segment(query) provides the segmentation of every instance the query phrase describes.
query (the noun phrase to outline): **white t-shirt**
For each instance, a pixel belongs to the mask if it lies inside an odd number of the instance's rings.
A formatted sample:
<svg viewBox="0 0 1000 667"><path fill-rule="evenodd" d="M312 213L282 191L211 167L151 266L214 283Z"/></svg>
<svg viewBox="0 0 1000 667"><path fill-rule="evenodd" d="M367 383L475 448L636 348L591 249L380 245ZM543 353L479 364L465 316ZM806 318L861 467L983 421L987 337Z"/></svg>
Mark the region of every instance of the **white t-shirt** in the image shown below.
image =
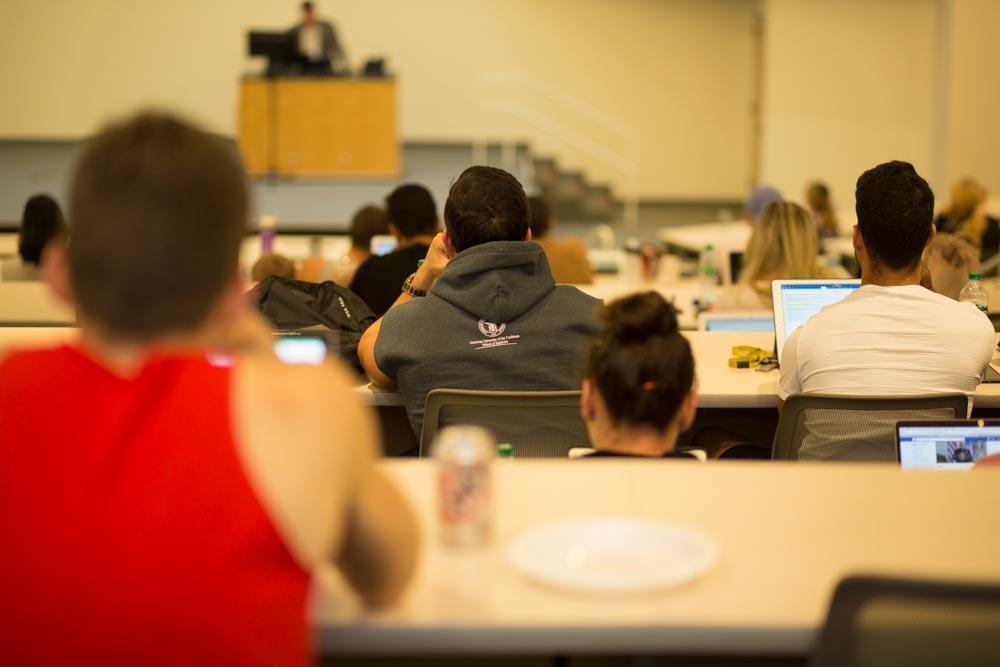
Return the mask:
<svg viewBox="0 0 1000 667"><path fill-rule="evenodd" d="M307 24L303 24L299 30L299 51L309 59L315 61L322 59L325 55L323 52L322 35L319 24L315 22Z"/></svg>
<svg viewBox="0 0 1000 667"><path fill-rule="evenodd" d="M994 351L995 333L990 319L971 304L958 302L917 285L891 286L864 285L840 302L826 307L790 335L782 349L779 397L783 400L795 393L824 393L838 395L911 395L961 392L972 396Z"/></svg>

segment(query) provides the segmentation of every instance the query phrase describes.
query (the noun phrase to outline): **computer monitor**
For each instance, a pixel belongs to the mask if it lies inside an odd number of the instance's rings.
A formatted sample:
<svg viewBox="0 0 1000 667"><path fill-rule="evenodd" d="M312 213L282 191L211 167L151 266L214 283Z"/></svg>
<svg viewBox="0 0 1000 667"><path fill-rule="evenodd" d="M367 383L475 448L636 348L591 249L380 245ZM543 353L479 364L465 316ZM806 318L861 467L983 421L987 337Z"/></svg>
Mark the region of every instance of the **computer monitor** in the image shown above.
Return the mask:
<svg viewBox="0 0 1000 667"><path fill-rule="evenodd" d="M297 62L299 58L298 44L295 33L288 31L279 32L252 31L248 32L248 53L252 56L266 56L268 60L268 73L275 73L288 66Z"/></svg>
<svg viewBox="0 0 1000 667"><path fill-rule="evenodd" d="M780 362L783 345L792 332L825 307L840 301L860 286L860 280L774 280L772 284L773 313L777 355Z"/></svg>
<svg viewBox="0 0 1000 667"><path fill-rule="evenodd" d="M370 244L370 250L373 255L380 256L386 255L396 250L398 246L398 241L396 237L392 235L376 235L372 237Z"/></svg>
<svg viewBox="0 0 1000 667"><path fill-rule="evenodd" d="M897 452L900 465L903 469L944 470L957 471L971 469L980 458L1000 453L1000 421L968 420L953 420L934 422L901 422L897 424Z"/></svg>

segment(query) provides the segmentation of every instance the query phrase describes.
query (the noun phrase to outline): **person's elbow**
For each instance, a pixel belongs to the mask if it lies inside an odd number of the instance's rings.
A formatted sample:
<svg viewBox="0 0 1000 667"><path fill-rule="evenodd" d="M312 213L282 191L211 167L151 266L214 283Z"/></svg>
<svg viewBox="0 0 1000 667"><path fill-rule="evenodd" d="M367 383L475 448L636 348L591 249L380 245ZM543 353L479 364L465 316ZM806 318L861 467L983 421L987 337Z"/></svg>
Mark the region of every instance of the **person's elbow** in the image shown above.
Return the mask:
<svg viewBox="0 0 1000 667"><path fill-rule="evenodd" d="M397 601L407 589L414 576L418 561L421 538L416 520L411 509L406 505L405 516L396 517L394 529L393 552L390 560L383 569L379 577L358 591L366 605L374 608L385 607Z"/></svg>

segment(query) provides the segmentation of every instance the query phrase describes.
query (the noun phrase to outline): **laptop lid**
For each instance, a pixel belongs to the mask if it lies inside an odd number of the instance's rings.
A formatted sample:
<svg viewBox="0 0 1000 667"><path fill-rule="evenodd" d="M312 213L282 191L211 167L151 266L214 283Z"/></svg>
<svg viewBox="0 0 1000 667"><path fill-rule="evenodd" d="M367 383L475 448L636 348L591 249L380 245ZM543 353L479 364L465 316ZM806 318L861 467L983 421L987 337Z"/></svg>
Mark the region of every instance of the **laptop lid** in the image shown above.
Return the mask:
<svg viewBox="0 0 1000 667"><path fill-rule="evenodd" d="M860 280L776 280L771 283L772 290L773 312L777 354L780 361L783 345L792 332L823 308L841 300L860 287Z"/></svg>
<svg viewBox="0 0 1000 667"><path fill-rule="evenodd" d="M960 471L970 469L980 459L990 455L1000 453L1000 421L970 420L952 420L932 422L901 422L897 424L897 455L902 469L946 470Z"/></svg>

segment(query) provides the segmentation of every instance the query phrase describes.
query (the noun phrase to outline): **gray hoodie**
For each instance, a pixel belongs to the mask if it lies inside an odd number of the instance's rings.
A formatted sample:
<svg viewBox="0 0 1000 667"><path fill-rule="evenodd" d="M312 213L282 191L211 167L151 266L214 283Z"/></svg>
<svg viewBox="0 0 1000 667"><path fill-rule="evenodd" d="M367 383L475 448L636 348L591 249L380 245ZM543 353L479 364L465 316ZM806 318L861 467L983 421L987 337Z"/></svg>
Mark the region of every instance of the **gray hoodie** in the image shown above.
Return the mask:
<svg viewBox="0 0 1000 667"><path fill-rule="evenodd" d="M434 388L522 391L578 390L584 351L599 327L595 311L601 302L573 287L555 285L544 251L536 242L503 242L486 243L463 251L452 259L426 298L420 298L391 309L385 314L375 349L375 360L380 370L397 383L405 399L410 422L419 437L426 395Z"/></svg>

